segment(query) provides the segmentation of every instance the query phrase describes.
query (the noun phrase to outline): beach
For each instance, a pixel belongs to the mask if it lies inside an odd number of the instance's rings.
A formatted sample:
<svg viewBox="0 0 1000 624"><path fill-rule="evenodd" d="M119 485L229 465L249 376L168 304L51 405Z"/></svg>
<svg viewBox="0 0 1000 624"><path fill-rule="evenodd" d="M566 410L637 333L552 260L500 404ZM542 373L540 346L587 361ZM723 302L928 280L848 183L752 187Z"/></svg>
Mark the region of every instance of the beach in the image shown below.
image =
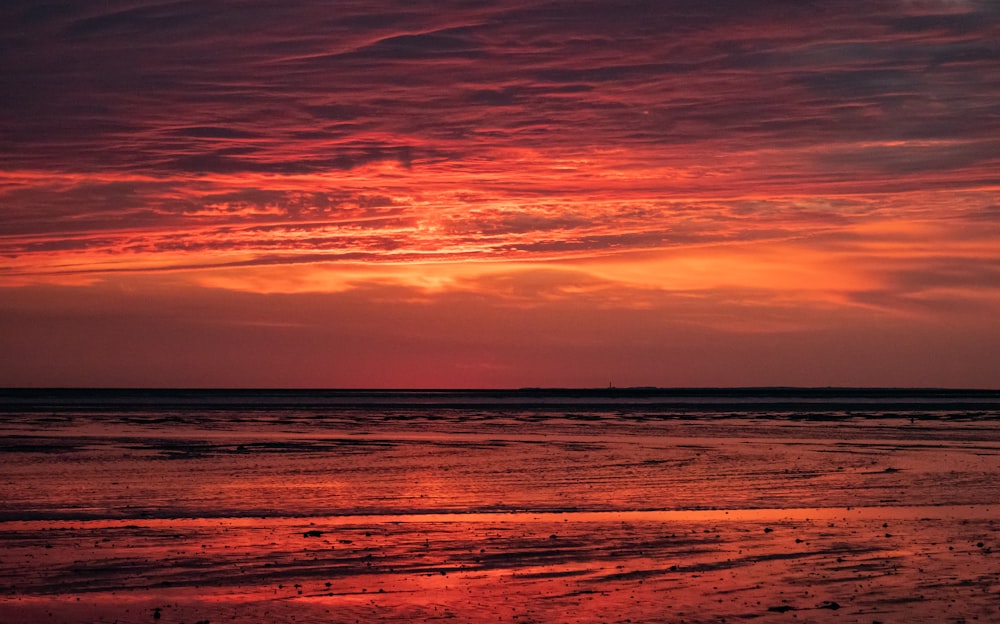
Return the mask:
<svg viewBox="0 0 1000 624"><path fill-rule="evenodd" d="M550 395L541 392L487 395L248 395L6 396L0 443L0 622L481 622L986 622L1000 620L1000 403L991 395L919 396L671 395L644 393Z"/></svg>

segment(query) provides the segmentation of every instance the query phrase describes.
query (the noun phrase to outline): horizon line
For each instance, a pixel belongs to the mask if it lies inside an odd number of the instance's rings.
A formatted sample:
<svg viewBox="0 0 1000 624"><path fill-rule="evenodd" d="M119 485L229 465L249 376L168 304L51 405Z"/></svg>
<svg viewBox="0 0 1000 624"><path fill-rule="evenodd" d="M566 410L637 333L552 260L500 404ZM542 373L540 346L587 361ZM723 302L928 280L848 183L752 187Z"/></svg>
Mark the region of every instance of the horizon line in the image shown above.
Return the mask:
<svg viewBox="0 0 1000 624"><path fill-rule="evenodd" d="M494 392L681 392L748 391L888 391L953 392L1000 392L1000 387L918 386L818 386L764 385L760 386L552 386L488 387L345 387L245 386L0 386L0 392L13 391L112 391L205 392L367 392L375 393L408 392L442 393L453 392L483 393Z"/></svg>

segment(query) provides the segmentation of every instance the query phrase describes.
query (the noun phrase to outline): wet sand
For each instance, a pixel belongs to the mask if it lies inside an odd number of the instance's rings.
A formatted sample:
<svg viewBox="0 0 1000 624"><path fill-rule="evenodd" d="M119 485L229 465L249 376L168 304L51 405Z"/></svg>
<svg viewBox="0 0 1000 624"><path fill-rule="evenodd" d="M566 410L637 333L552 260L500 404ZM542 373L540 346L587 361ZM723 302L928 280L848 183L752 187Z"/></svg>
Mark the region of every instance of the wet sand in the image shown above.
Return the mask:
<svg viewBox="0 0 1000 624"><path fill-rule="evenodd" d="M704 412L617 408L550 410L466 406L460 409L421 408L194 412L190 409L65 413L52 409L8 414L0 428L0 622L481 622L1000 622L1000 413L984 409L856 413L824 411Z"/></svg>

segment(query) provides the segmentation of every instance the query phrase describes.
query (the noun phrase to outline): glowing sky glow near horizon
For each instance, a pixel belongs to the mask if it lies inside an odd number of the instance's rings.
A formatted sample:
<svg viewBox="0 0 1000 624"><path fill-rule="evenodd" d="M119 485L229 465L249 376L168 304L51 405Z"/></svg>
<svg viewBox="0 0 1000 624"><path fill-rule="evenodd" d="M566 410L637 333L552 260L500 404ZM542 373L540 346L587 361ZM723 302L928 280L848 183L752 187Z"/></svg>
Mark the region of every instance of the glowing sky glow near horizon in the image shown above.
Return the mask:
<svg viewBox="0 0 1000 624"><path fill-rule="evenodd" d="M0 386L503 387L633 385L685 386L814 385L1000 387L1000 5L990 1L799 2L440 2L172 2L120 0L99 3L13 0L0 7L0 348Z"/></svg>

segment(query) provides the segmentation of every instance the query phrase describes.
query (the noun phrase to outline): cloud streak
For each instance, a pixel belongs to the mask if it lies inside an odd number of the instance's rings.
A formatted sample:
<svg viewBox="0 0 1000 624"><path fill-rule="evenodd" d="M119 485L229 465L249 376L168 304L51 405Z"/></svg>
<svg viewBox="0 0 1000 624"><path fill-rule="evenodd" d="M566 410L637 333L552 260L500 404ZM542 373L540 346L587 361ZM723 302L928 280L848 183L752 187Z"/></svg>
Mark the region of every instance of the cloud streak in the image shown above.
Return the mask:
<svg viewBox="0 0 1000 624"><path fill-rule="evenodd" d="M140 278L206 289L297 295L401 288L407 300L489 293L497 305L525 308L533 298L623 309L667 309L685 297L716 301L731 311L703 312L705 319L734 318L742 311L795 304L815 323L827 307L944 322L997 309L1000 205L1000 8L988 0L869 2L863 11L843 3L746 2L451 2L406 6L386 0L225 3L126 0L98 3L13 0L0 9L0 288L106 284ZM776 312L791 327L805 323Z"/></svg>

